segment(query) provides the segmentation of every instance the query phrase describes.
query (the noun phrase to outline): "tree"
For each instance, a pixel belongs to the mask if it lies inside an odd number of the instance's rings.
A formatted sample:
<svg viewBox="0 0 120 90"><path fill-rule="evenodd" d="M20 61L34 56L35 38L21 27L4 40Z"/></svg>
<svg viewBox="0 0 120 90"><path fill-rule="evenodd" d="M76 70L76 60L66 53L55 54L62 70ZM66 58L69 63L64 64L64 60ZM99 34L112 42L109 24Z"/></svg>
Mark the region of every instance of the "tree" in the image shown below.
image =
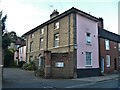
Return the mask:
<svg viewBox="0 0 120 90"><path fill-rule="evenodd" d="M2 35L3 35L6 29L6 25L5 24L7 17L7 15L5 15L2 19Z"/></svg>

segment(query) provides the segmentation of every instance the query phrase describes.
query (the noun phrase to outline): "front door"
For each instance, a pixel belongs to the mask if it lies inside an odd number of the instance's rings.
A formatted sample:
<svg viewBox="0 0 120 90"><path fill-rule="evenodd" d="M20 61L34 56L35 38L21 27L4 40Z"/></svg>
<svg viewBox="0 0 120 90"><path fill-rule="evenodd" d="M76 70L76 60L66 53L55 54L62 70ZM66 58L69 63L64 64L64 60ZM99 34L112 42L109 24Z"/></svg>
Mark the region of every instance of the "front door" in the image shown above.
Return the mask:
<svg viewBox="0 0 120 90"><path fill-rule="evenodd" d="M101 58L101 73L104 73L104 58Z"/></svg>

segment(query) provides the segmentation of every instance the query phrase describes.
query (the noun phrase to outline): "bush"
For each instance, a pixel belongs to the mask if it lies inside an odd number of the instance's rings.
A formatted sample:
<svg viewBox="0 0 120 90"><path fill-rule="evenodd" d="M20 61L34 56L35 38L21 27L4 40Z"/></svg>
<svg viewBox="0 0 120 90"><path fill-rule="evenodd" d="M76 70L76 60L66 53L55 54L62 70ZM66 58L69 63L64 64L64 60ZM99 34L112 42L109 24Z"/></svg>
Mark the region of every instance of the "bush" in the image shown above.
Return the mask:
<svg viewBox="0 0 120 90"><path fill-rule="evenodd" d="M28 63L24 63L22 67L22 69L25 69L26 70L29 64Z"/></svg>
<svg viewBox="0 0 120 90"><path fill-rule="evenodd" d="M11 66L9 67L19 67L17 65L17 61L15 61L9 65Z"/></svg>
<svg viewBox="0 0 120 90"><path fill-rule="evenodd" d="M30 64L27 63L23 64L23 65L22 69L29 70L35 70L35 64L32 62L28 63Z"/></svg>

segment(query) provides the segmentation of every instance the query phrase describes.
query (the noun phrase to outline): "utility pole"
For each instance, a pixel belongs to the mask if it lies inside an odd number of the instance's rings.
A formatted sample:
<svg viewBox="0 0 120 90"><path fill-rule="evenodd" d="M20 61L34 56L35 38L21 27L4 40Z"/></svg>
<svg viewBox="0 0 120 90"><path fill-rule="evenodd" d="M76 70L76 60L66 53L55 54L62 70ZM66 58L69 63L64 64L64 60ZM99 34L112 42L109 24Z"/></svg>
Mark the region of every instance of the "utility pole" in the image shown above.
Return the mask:
<svg viewBox="0 0 120 90"><path fill-rule="evenodd" d="M0 13L0 89L2 89L2 84L3 74L3 70L2 57L2 25L1 27L2 22L1 18L2 14L2 10ZM1 2L1 1L0 0L0 2Z"/></svg>

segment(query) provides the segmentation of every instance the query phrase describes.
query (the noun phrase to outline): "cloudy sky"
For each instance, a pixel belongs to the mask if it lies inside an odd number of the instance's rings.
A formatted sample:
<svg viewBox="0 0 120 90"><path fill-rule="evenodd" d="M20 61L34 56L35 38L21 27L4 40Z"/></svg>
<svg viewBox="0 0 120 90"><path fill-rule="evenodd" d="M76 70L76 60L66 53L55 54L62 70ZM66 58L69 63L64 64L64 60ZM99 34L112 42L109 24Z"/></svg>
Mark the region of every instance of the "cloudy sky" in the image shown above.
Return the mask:
<svg viewBox="0 0 120 90"><path fill-rule="evenodd" d="M0 10L3 10L3 17L6 13L8 17L7 16L6 26L8 31L15 31L19 36L23 35L23 34L37 26L50 19L49 15L50 15L53 10L56 9L61 13L71 8L72 7L74 7L92 15L96 17L102 17L104 20L104 28L115 33L118 33L118 1L120 0L0 0Z"/></svg>

